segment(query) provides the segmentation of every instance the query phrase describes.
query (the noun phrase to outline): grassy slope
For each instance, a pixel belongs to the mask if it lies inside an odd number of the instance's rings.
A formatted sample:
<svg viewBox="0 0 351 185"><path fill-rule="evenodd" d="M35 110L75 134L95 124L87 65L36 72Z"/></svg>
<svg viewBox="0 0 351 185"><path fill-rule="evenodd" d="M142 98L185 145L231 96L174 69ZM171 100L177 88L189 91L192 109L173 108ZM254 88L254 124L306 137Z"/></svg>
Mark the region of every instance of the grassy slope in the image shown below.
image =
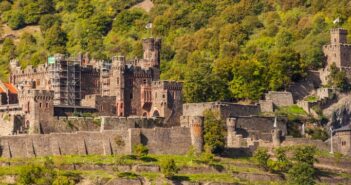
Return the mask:
<svg viewBox="0 0 351 185"><path fill-rule="evenodd" d="M216 158L215 165L223 166L226 172L222 173L210 173L206 172L199 174L178 174L175 179L196 182L225 182L245 184L266 184L263 182L250 182L233 177L232 173L244 173L265 174L267 173L257 166L251 158L238 158L234 159L228 158ZM98 165L105 164L109 165L118 164L122 164L120 160L120 156L103 156L91 155L89 156L58 156L52 157L54 164L58 168L68 164L83 164L88 165L93 164ZM136 164L149 165L160 165L160 162L166 159L171 158L175 160L178 167L205 167L209 165L197 162L198 157L194 157L174 155L149 155L146 159L150 160L139 160L128 158L123 159L123 164L136 165ZM21 169L27 165L34 164L42 164L46 159L42 157L38 157L30 160L24 158L20 159L0 159L0 162L5 163L10 163L14 166L8 167L4 166L0 167L0 177L6 175L16 175L20 173ZM104 178L110 179L118 177L119 171L95 170L77 170L73 171L60 169L60 173L77 173L84 177L89 179ZM140 173L131 173L123 174L123 177L131 178L135 178L135 176L141 176L151 181L153 181L162 178L162 174L153 172L142 172ZM346 178L351 178L350 174L340 173L334 173L331 175ZM323 157L332 157L329 155L324 153ZM279 182L265 182L268 184L277 183Z"/></svg>

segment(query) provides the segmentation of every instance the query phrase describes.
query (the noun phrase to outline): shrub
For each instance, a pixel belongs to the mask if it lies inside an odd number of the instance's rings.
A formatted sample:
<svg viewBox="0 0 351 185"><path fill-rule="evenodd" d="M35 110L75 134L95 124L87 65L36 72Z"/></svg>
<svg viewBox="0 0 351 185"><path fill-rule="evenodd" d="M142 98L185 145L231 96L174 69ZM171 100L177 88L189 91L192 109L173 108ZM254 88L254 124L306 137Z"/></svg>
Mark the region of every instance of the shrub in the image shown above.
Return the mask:
<svg viewBox="0 0 351 185"><path fill-rule="evenodd" d="M268 167L270 171L277 172L287 172L291 166L291 164L286 155L286 151L285 149L280 147L275 149L275 154L276 160L268 160Z"/></svg>
<svg viewBox="0 0 351 185"><path fill-rule="evenodd" d="M294 153L294 157L293 159L297 162L302 162L310 165L313 166L314 162L318 161L317 160L315 157L316 151L316 147L312 146L300 146L296 148L295 147Z"/></svg>
<svg viewBox="0 0 351 185"><path fill-rule="evenodd" d="M309 129L305 131L310 135L311 135L312 139L316 139L324 141L328 139L329 137L328 133L325 130L320 128L315 128L317 129Z"/></svg>
<svg viewBox="0 0 351 185"><path fill-rule="evenodd" d="M147 147L141 144L137 144L139 145L135 145L133 148L133 152L139 159L146 156L148 154L149 150Z"/></svg>
<svg viewBox="0 0 351 185"><path fill-rule="evenodd" d="M210 152L208 151L203 153L202 153L199 158L201 160L199 161L206 164L210 164L213 163L214 159L214 155Z"/></svg>
<svg viewBox="0 0 351 185"><path fill-rule="evenodd" d="M263 169L268 170L268 161L270 157L269 153L268 155L268 150L265 148L260 148L256 150L253 157L254 157L254 160L258 163L260 167L265 168Z"/></svg>
<svg viewBox="0 0 351 185"><path fill-rule="evenodd" d="M70 177L63 176L59 176L53 181L53 185L74 185L76 184L74 180L69 178Z"/></svg>
<svg viewBox="0 0 351 185"><path fill-rule="evenodd" d="M25 18L22 12L18 11L13 11L9 18L8 22L7 22L10 28L14 30L16 30L24 27L25 25Z"/></svg>
<svg viewBox="0 0 351 185"><path fill-rule="evenodd" d="M294 164L292 168L288 171L288 180L289 184L294 185L313 185L315 184L314 177L315 170L314 169L310 164L302 162L297 162L299 163Z"/></svg>
<svg viewBox="0 0 351 185"><path fill-rule="evenodd" d="M54 180L56 175L53 170L47 169L45 167L36 165L29 165L31 166L26 166L21 169L19 176L19 182L22 184L46 184L52 184Z"/></svg>
<svg viewBox="0 0 351 185"><path fill-rule="evenodd" d="M176 165L174 160L172 159L167 159L161 162L161 171L166 178L171 178L178 173L179 169Z"/></svg>

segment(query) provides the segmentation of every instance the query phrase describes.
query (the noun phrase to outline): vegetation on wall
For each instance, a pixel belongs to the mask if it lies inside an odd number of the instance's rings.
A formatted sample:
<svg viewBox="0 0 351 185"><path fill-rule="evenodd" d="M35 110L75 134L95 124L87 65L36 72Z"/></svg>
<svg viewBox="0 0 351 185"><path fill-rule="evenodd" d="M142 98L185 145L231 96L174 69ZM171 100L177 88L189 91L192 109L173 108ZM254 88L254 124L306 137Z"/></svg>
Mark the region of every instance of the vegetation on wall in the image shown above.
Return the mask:
<svg viewBox="0 0 351 185"><path fill-rule="evenodd" d="M323 65L322 61L323 57L321 46L328 42L328 30L335 26L342 26L349 30L351 29L351 8L347 4L348 0L222 0L215 1L207 0L153 0L155 5L150 13L131 7L141 0L105 0L101 1L91 0L2 0L0 4L1 21L15 30L38 24L41 29L40 33L29 33L15 42L10 38L3 41L0 57L1 78L6 80L8 73L7 69L10 59L19 58L23 67L29 64L36 64L45 62L47 56L57 52L75 55L81 53L89 52L90 56L97 59L107 59L114 55L125 55L129 58L142 56L142 47L139 39L150 36L163 38L162 59L162 78L183 81L185 101L190 102L245 99L258 100L266 90L282 90L287 88L289 84L302 78L306 75L306 70L319 68ZM339 17L341 21L340 25L333 25L333 20ZM145 25L150 22L154 24L151 30L145 29ZM21 43L26 43L26 47L20 47Z"/></svg>

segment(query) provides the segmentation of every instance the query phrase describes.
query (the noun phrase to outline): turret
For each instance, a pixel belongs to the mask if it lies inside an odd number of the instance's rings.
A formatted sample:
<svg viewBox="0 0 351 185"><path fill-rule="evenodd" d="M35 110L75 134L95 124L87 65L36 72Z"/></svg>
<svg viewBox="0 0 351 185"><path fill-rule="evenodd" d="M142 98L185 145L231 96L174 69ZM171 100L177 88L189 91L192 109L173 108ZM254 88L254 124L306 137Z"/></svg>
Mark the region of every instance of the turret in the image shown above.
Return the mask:
<svg viewBox="0 0 351 185"><path fill-rule="evenodd" d="M331 43L332 45L345 44L347 43L347 37L348 33L347 30L340 28L335 28L337 29L333 29L330 31L331 37Z"/></svg>
<svg viewBox="0 0 351 185"><path fill-rule="evenodd" d="M194 116L189 119L190 123L191 140L192 144L192 145L196 151L196 152L201 153L203 150L204 141L203 136L203 127L204 117L198 116Z"/></svg>
<svg viewBox="0 0 351 185"><path fill-rule="evenodd" d="M112 74L110 77L110 96L116 96L116 114L119 116L125 116L125 112L124 93L125 86L124 71L126 62L124 56L117 56L119 57L114 57L112 62L112 66L111 70Z"/></svg>
<svg viewBox="0 0 351 185"><path fill-rule="evenodd" d="M161 43L161 39L148 38L143 40L143 47L144 53L143 58L149 65L149 67L154 67L159 68L160 64L160 55Z"/></svg>

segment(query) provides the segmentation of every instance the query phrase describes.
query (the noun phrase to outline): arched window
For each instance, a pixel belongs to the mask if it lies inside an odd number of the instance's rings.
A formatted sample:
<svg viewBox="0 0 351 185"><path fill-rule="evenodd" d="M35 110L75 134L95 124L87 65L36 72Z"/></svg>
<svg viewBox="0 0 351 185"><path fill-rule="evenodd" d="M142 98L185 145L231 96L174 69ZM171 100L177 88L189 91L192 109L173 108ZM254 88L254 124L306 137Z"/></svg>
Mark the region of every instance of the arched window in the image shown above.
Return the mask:
<svg viewBox="0 0 351 185"><path fill-rule="evenodd" d="M153 114L153 117L160 117L160 115L158 111L156 109Z"/></svg>

